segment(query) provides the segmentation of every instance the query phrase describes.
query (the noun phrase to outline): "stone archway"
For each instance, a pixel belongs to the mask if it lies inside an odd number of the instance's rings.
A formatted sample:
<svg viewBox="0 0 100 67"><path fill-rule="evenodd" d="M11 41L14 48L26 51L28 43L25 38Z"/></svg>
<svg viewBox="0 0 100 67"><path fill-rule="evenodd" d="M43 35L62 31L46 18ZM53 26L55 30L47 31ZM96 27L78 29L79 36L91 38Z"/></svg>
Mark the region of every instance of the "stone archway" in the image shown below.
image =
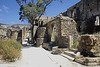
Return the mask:
<svg viewBox="0 0 100 67"><path fill-rule="evenodd" d="M50 22L49 24L48 22L47 28L47 32L48 42L54 42L55 40L55 23L54 22Z"/></svg>

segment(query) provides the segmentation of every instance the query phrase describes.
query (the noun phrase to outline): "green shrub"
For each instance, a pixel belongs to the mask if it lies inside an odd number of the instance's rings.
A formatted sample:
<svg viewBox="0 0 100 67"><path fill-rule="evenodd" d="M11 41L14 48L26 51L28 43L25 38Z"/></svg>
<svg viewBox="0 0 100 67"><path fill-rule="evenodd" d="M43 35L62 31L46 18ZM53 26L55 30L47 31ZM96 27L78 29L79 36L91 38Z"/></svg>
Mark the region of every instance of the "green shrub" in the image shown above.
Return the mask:
<svg viewBox="0 0 100 67"><path fill-rule="evenodd" d="M72 48L77 49L78 49L79 43L76 39L73 39L73 44Z"/></svg>
<svg viewBox="0 0 100 67"><path fill-rule="evenodd" d="M21 54L21 49L22 47L20 43L16 41L9 39L7 40L0 40L0 53L3 57L3 59L11 61L13 61L20 58Z"/></svg>

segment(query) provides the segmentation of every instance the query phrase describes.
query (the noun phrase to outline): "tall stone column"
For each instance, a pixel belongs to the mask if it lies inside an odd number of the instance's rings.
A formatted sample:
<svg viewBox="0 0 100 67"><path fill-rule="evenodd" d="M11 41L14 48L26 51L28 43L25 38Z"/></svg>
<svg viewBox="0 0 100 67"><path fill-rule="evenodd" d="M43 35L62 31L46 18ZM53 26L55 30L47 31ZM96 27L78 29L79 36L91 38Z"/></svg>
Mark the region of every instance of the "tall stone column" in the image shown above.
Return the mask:
<svg viewBox="0 0 100 67"><path fill-rule="evenodd" d="M46 43L46 27L39 27L37 30L37 34L36 43L37 47L43 46L42 45L45 41Z"/></svg>

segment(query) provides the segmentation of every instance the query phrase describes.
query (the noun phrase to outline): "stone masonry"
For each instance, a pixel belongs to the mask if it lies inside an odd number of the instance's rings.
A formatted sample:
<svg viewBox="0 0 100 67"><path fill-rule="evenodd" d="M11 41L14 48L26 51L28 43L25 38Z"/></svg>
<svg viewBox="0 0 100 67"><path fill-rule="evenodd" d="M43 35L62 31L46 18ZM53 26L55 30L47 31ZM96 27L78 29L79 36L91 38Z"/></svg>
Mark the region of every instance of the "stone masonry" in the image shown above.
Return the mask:
<svg viewBox="0 0 100 67"><path fill-rule="evenodd" d="M79 51L80 51L82 55L86 56L90 56L94 57L92 56L99 57L100 55L100 35L82 35L81 38L79 46Z"/></svg>
<svg viewBox="0 0 100 67"><path fill-rule="evenodd" d="M23 29L27 28L25 27L29 28L29 25L24 25L20 24L14 25L10 25L0 24L0 39L13 39L19 41L21 44L22 42L23 41L21 40L26 39L22 37L22 34L25 35L21 32L23 32ZM27 35L26 38L28 37ZM24 33L25 33L25 32L24 31ZM27 33L27 32L26 31L26 33Z"/></svg>
<svg viewBox="0 0 100 67"><path fill-rule="evenodd" d="M100 0L81 0L81 1L68 9L67 10L66 12L62 13L64 16L67 16L74 19L77 23L77 28L78 32L91 33L97 32L100 31L100 21L96 22L98 20L100 20ZM97 23L99 24L96 24Z"/></svg>
<svg viewBox="0 0 100 67"><path fill-rule="evenodd" d="M60 15L58 15L55 19L49 22L48 23L47 28L47 32L48 42L54 41L55 43L56 41L56 45L58 45L60 47L70 47L68 46L69 42L69 35L75 37L73 38L77 38L78 34L76 28L76 22L72 19L71 18ZM52 39L53 39L53 40L52 41Z"/></svg>

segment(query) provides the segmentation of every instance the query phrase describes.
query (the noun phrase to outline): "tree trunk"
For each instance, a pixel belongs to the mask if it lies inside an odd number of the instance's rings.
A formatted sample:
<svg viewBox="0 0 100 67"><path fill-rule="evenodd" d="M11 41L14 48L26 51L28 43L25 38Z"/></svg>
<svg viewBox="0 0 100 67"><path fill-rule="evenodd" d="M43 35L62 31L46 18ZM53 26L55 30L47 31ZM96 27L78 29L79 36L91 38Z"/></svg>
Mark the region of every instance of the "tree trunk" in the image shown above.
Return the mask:
<svg viewBox="0 0 100 67"><path fill-rule="evenodd" d="M34 45L34 22L32 23L31 34L31 40Z"/></svg>

